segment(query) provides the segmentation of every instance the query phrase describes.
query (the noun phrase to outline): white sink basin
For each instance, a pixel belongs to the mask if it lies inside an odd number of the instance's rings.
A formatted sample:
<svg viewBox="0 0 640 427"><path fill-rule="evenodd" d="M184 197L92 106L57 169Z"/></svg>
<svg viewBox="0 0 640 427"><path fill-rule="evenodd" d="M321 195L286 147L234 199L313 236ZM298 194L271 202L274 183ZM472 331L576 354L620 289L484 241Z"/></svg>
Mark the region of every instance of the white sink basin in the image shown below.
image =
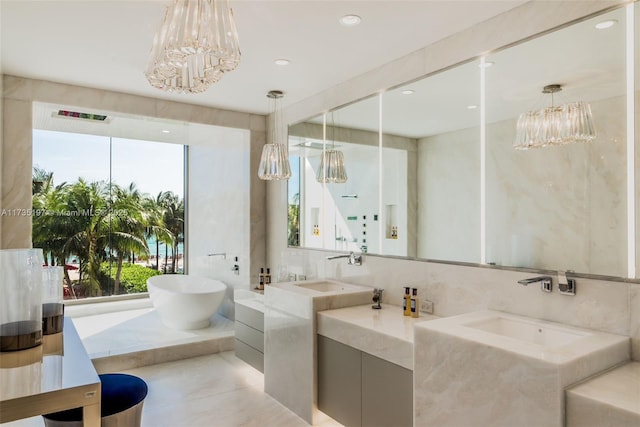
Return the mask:
<svg viewBox="0 0 640 427"><path fill-rule="evenodd" d="M567 329L553 325L543 324L539 322L505 317L500 315L493 317L464 324L465 326L508 337L547 347L555 347L569 344L583 337L590 335L588 332Z"/></svg>
<svg viewBox="0 0 640 427"><path fill-rule="evenodd" d="M361 287L342 283L324 281L322 282L298 283L294 285L296 286L307 289L320 292L337 292L350 291L361 290Z"/></svg>

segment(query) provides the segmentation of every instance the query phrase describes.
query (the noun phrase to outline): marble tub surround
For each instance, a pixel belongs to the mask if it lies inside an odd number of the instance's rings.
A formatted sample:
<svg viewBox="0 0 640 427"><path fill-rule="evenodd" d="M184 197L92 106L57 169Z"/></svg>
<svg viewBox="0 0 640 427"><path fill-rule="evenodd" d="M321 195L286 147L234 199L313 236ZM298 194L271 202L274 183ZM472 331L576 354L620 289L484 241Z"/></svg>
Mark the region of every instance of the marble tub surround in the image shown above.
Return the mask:
<svg viewBox="0 0 640 427"><path fill-rule="evenodd" d="M265 323L264 373L265 377L265 392L310 424L315 424L323 416L316 408L316 364L316 313L320 311L368 303L372 301L372 288L359 286L353 290L333 292L321 292L295 285L302 282L286 282L266 286L264 291ZM305 284L315 282L306 280ZM326 282L319 279L316 283ZM344 283L335 280L334 283Z"/></svg>
<svg viewBox="0 0 640 427"><path fill-rule="evenodd" d="M601 427L605 426L630 427L640 425L640 362L631 362L570 388L566 393L567 416L566 423L567 427Z"/></svg>
<svg viewBox="0 0 640 427"><path fill-rule="evenodd" d="M544 426L564 426L564 391L566 387L629 359L630 345L628 337L566 326L490 310L484 310L415 325L414 382L414 426L430 425L449 426L472 425L512 426L527 423ZM541 332L557 328L557 334L566 333L562 337L567 343L550 339L543 343L536 343L519 331L511 331L506 328L489 332L485 322L493 322L497 317L509 322L533 323Z"/></svg>
<svg viewBox="0 0 640 427"><path fill-rule="evenodd" d="M404 316L400 306L382 304L382 309L376 310L372 309L370 304L317 312L317 333L324 336L413 371L414 337L414 326L421 322L437 319L437 316L421 313L421 317L415 318Z"/></svg>

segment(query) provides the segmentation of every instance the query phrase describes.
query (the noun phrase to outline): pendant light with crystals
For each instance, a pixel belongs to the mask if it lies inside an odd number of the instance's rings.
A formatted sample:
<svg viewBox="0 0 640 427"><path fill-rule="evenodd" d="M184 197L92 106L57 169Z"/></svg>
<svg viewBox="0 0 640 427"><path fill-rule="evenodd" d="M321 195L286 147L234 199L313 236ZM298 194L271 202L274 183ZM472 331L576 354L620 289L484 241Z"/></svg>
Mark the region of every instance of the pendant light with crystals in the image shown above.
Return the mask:
<svg viewBox="0 0 640 427"><path fill-rule="evenodd" d="M171 4L167 7L164 18L153 42L149 64L145 75L152 86L163 90L184 93L198 93L206 91L210 86L220 80L225 72L234 70L240 62L240 52L237 32L232 9L229 7L228 0L172 0Z"/></svg>
<svg viewBox="0 0 640 427"><path fill-rule="evenodd" d="M335 125L333 119L333 111L332 113L332 144L331 149L324 149L321 156L321 160L316 175L316 180L321 183L345 183L347 180L347 176L343 153L340 151L335 149Z"/></svg>
<svg viewBox="0 0 640 427"><path fill-rule="evenodd" d="M516 137L513 145L515 149L524 150L532 148L561 145L577 142L588 142L596 138L596 133L589 103L581 101L569 103L558 106L554 105L554 94L562 90L561 84L552 84L544 87L542 93L551 94L552 100L552 106L543 109L520 114L516 127Z"/></svg>
<svg viewBox="0 0 640 427"><path fill-rule="evenodd" d="M273 119L270 131L271 142L264 145L259 166L258 175L261 180L286 180L290 178L291 173L288 155L288 151L287 142L283 138L281 130L282 122L280 117L281 113L277 106L277 100L284 96L283 91L271 90L266 96L272 100L272 108L271 110Z"/></svg>

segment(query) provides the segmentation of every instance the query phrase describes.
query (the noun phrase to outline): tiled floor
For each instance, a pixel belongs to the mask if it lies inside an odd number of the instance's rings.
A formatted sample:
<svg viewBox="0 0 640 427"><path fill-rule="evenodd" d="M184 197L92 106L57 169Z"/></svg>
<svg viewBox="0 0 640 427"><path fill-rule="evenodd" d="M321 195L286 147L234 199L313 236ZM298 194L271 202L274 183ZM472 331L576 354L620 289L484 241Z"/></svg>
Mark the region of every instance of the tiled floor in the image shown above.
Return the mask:
<svg viewBox="0 0 640 427"><path fill-rule="evenodd" d="M73 317L74 324L97 369L113 366L113 360L128 361L137 360L133 366L148 365L130 369L107 369L108 372L124 372L141 377L148 383L149 391L143 406L142 427L233 427L240 426L283 427L308 426L304 421L263 392L264 388L264 375L239 359L230 351L217 352L210 343L227 342L233 338L233 322L221 316L213 316L211 327L195 331L176 331L164 327L155 311L147 307L131 310ZM169 362L152 364L160 356L171 352L187 355L203 350L213 354L186 358ZM41 416L2 424L2 427L44 427ZM320 425L324 427L341 426L327 416Z"/></svg>
<svg viewBox="0 0 640 427"><path fill-rule="evenodd" d="M238 426L287 427L308 426L305 422L263 392L263 375L242 361L236 358L232 351L222 353L133 369L124 372L141 377L148 383L149 391L143 406L142 427L234 427ZM1 425L4 427L42 427L44 424L40 416ZM333 420L328 419L320 425L324 427L339 426Z"/></svg>

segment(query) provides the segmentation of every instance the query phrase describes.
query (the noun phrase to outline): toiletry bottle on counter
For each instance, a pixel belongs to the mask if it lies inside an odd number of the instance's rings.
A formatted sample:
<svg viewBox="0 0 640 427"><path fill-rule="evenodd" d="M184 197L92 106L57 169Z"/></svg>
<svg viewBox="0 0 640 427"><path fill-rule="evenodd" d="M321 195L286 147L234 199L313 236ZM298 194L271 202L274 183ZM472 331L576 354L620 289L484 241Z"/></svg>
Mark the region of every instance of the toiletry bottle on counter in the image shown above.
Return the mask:
<svg viewBox="0 0 640 427"><path fill-rule="evenodd" d="M419 299L417 295L417 288L413 288L412 290L412 294L410 302L410 307L411 317L415 318L419 317Z"/></svg>
<svg viewBox="0 0 640 427"><path fill-rule="evenodd" d="M270 268L267 268L266 270L267 272L264 277L265 277L264 284L266 285L270 285L272 281L271 279L272 279L270 272Z"/></svg>
<svg viewBox="0 0 640 427"><path fill-rule="evenodd" d="M260 270L259 279L258 290L264 290L265 279L264 268L261 268Z"/></svg>
<svg viewBox="0 0 640 427"><path fill-rule="evenodd" d="M405 292L403 302L403 312L404 316L411 316L411 305L410 307L411 302L410 287L406 287L404 288Z"/></svg>

